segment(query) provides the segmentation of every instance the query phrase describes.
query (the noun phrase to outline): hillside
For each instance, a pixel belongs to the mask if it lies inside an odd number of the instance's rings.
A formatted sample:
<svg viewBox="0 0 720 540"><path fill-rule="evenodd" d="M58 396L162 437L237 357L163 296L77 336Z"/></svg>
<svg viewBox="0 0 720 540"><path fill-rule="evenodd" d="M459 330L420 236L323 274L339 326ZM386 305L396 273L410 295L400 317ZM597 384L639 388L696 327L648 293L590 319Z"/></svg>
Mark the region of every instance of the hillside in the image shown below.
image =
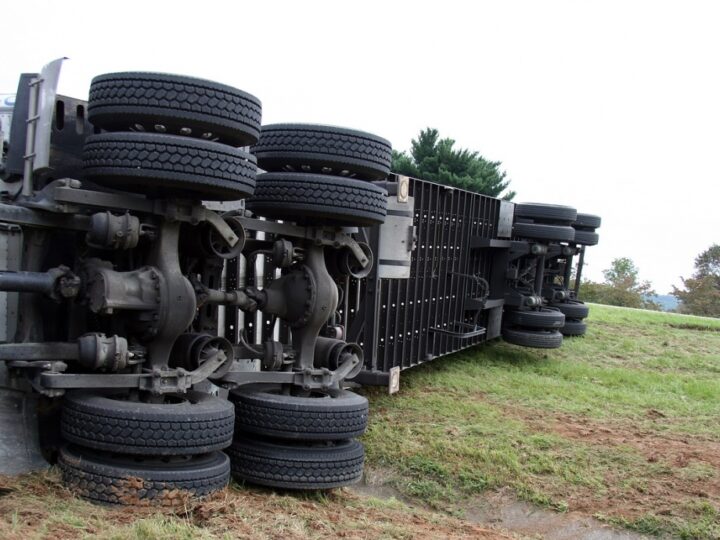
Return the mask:
<svg viewBox="0 0 720 540"><path fill-rule="evenodd" d="M559 537L552 532L568 525L587 524L588 531L607 523L653 535L689 538L718 538L720 529L720 320L592 305L588 336L566 341L562 349L550 351L524 349L497 342L402 373L400 395L388 396L379 388L365 390L371 401L370 429L364 438L368 455L367 486L325 494L296 495L234 485L214 499L163 512L147 508L129 510L96 507L73 498L59 484L56 471L0 481L0 538L486 538ZM521 507L524 522L506 517ZM606 538L629 538L608 530Z"/></svg>
<svg viewBox="0 0 720 540"><path fill-rule="evenodd" d="M459 506L468 510L467 501L497 490L511 490L518 498L564 512L578 512L647 533L697 538L720 538L720 320L606 306L592 305L587 337L566 341L561 349L549 352L519 348L499 342L477 351L467 351L409 373L402 379L403 393L397 399L373 392L371 428L366 438L371 462L401 472L394 482L403 492L420 498L439 508L448 508L460 493L464 500Z"/></svg>

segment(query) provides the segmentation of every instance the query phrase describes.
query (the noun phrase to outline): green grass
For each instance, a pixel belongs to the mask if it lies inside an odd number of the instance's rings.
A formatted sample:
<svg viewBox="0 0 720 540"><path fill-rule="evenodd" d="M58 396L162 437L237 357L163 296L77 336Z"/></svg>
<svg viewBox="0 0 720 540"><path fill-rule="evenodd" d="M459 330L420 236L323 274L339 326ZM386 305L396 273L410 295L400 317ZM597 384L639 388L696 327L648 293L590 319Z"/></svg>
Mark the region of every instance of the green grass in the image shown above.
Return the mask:
<svg viewBox="0 0 720 540"><path fill-rule="evenodd" d="M691 456L696 446L711 452L720 437L720 320L592 305L587 337L566 340L561 349L552 351L524 349L497 341L402 373L400 395L388 396L378 389L367 392L371 400L371 426L365 438L369 465L397 471L393 481L403 492L440 508L462 496L468 497L488 489L510 486L523 499L560 510L580 509L645 532L666 533L689 538L714 538L720 535L716 465ZM664 450L674 444L687 444L690 459ZM692 484L710 493L692 496ZM618 499L638 502L624 510ZM575 430L568 435L562 426L572 423ZM672 484L680 486L674 494Z"/></svg>
<svg viewBox="0 0 720 540"><path fill-rule="evenodd" d="M191 507L171 511L148 508L118 509L96 506L77 499L61 486L57 470L11 479L0 478L0 539L57 538L149 539L232 538L324 538L341 536L372 538L496 538L496 531L484 531L456 518L488 490L513 490L518 498L561 512L578 511L646 534L684 538L720 538L720 321L592 305L587 337L566 340L561 349L550 351L524 349L497 341L402 373L400 395L387 396L381 388L365 390L371 401L370 428L364 437L368 465L406 495L443 512L427 512L425 507L400 501L360 497L344 489L327 494L293 495L235 485L209 501L191 501Z"/></svg>
<svg viewBox="0 0 720 540"><path fill-rule="evenodd" d="M279 538L291 540L333 538L382 538L404 540L419 538L496 538L492 533L444 514L410 506L394 499L386 500L355 495L346 490L323 493L292 494L239 486L233 483L228 489L206 500L189 500L187 506L171 509L147 507L119 507L99 506L75 498L61 486L58 471L50 470L13 479L0 478L4 493L0 500L0 540L62 539L145 540L275 539Z"/></svg>

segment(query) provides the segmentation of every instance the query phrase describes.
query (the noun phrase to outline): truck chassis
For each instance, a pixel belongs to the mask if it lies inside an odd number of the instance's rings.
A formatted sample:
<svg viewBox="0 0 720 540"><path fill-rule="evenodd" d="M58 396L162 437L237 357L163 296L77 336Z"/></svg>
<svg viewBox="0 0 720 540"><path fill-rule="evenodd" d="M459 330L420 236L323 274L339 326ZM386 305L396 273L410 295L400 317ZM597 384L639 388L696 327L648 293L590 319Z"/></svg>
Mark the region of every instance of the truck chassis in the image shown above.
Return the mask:
<svg viewBox="0 0 720 540"><path fill-rule="evenodd" d="M368 400L347 389L360 384L386 385L392 393L399 389L400 371L501 336L518 346L559 347L564 335L583 335L588 308L576 299L586 245L596 244L599 218L555 205L513 203L414 178L390 174L390 144L380 137L349 129L297 124L260 125L260 100L239 90L208 81L165 74L127 73L101 75L93 80L88 101L56 95L61 60L21 77L8 141L3 144L0 231L0 389L5 395L0 448L8 457L4 472L18 472L57 460L67 484L90 501L121 504L142 499L172 503L176 493L186 491L201 497L225 485L231 473L240 480L279 488L324 489L353 483L362 476L364 453L357 439L367 426Z"/></svg>

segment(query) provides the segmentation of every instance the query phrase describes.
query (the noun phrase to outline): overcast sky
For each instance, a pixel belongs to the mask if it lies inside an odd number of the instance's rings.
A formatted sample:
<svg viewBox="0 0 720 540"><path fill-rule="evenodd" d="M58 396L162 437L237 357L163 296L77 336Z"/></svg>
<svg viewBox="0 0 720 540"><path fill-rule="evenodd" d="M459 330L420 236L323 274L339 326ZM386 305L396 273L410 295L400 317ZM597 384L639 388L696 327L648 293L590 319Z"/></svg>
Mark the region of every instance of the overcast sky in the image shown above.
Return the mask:
<svg viewBox="0 0 720 540"><path fill-rule="evenodd" d="M661 295L692 273L694 257L720 238L720 4L715 2L601 1L392 2L388 0L355 2L222 2L148 1L99 2L22 0L0 6L2 54L0 93L15 91L19 72L39 70L48 60L67 55L59 92L84 99L92 76L122 69L172 72L213 79L246 90L263 100L263 123L295 121L333 124L367 130L388 138L396 149L405 150L420 129L431 126L491 159L501 161L519 201L562 203L603 217L599 246L589 249L587 274L598 281L614 257L629 256L639 265L641 278L651 280Z"/></svg>

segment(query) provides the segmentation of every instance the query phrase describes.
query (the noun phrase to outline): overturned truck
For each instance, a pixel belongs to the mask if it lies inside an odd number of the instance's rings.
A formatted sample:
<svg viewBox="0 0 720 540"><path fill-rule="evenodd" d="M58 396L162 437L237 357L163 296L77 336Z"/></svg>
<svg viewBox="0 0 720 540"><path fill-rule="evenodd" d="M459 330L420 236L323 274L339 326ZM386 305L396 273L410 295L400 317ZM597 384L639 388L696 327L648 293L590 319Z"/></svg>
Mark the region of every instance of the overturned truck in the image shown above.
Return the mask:
<svg viewBox="0 0 720 540"><path fill-rule="evenodd" d="M565 206L513 203L390 172L391 143L374 135L344 128L299 124L261 125L261 104L256 97L225 85L188 77L154 73L112 73L93 78L87 101L56 95L60 60L20 78L13 110L2 119L2 188L0 206L0 450L3 473L16 473L56 461L66 484L83 497L100 503L169 502L186 491L201 497L225 486L232 474L237 480L284 489L323 489L351 484L362 476L364 451L357 439L368 425L368 401L350 390L360 384L384 385L397 392L401 370L498 337L525 347L559 348L564 336L584 335L587 307L577 299L585 247L596 243L600 219Z"/></svg>

